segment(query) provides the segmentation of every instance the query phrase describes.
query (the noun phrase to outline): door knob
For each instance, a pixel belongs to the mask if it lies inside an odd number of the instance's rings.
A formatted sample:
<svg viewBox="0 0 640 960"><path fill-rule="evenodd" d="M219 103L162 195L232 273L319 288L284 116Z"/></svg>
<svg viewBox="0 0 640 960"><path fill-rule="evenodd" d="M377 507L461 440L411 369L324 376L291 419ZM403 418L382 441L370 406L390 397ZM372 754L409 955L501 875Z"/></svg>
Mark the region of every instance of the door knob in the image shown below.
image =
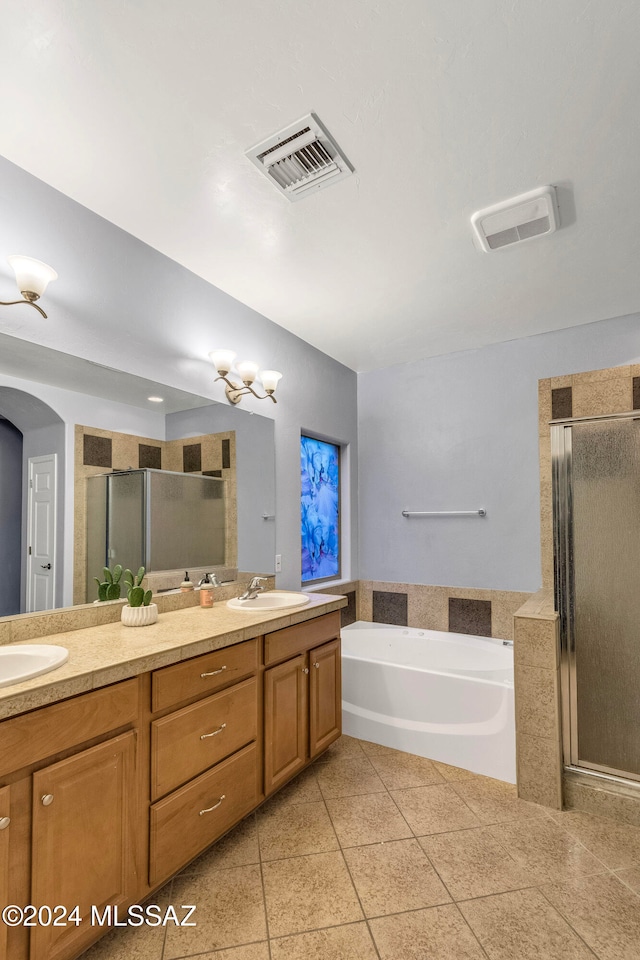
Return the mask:
<svg viewBox="0 0 640 960"><path fill-rule="evenodd" d="M51 563L47 563L49 564L41 564L41 568L50 570L51 568Z"/></svg>

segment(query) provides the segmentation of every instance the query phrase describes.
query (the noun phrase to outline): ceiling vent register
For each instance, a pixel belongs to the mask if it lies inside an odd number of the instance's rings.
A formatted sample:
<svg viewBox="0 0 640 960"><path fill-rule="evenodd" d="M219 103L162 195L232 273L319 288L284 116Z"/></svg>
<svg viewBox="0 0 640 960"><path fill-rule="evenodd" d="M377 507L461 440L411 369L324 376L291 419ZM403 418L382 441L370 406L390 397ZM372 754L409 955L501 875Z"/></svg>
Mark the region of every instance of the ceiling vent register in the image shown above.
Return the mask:
<svg viewBox="0 0 640 960"><path fill-rule="evenodd" d="M554 232L559 228L558 206L554 186L544 186L534 190L478 211L471 218L472 228L481 248L487 252Z"/></svg>
<svg viewBox="0 0 640 960"><path fill-rule="evenodd" d="M283 195L291 201L296 201L320 189L334 184L352 174L353 168L328 132L314 114L310 114L246 151L246 155Z"/></svg>

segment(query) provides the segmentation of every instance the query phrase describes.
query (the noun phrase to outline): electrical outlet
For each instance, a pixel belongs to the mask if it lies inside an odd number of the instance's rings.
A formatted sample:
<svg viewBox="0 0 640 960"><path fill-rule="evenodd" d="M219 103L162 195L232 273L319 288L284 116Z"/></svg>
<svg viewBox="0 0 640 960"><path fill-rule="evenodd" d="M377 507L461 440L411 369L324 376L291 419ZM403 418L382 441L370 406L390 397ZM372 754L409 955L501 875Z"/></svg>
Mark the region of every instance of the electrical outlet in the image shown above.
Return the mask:
<svg viewBox="0 0 640 960"><path fill-rule="evenodd" d="M278 554L279 555L275 555L275 572L277 573L282 571L282 556Z"/></svg>

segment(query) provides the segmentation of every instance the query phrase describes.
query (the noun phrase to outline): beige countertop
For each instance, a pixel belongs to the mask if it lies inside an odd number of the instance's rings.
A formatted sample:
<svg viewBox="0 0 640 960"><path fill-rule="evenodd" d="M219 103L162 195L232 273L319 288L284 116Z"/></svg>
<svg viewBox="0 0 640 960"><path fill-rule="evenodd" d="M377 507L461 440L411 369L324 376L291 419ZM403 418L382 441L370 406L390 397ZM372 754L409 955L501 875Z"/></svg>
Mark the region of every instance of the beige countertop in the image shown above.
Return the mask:
<svg viewBox="0 0 640 960"><path fill-rule="evenodd" d="M157 623L143 627L127 627L117 622L59 633L37 638L37 643L65 646L69 651L68 661L53 671L13 685L0 687L0 719L9 717L177 662L227 646L337 610L346 605L346 597L311 593L309 603L288 613L278 611L253 613L234 611L222 601L209 608L193 607L160 614ZM22 643L35 642L26 638Z"/></svg>

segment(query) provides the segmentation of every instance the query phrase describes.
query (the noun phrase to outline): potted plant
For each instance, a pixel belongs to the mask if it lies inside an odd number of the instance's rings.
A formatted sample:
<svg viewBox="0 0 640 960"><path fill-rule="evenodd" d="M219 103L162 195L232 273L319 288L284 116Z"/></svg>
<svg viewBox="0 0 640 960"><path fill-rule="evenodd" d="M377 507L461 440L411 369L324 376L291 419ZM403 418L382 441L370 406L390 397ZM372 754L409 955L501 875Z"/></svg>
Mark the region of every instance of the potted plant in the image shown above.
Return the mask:
<svg viewBox="0 0 640 960"><path fill-rule="evenodd" d="M121 580L123 569L121 565L117 564L114 568L113 572L107 567L103 567L103 581L96 577L93 578L98 587L98 599L96 603L109 601L113 602L119 600L121 595Z"/></svg>
<svg viewBox="0 0 640 960"><path fill-rule="evenodd" d="M152 590L144 590L141 584L145 574L145 568L141 566L135 576L128 568L124 574L125 581L128 585L128 603L123 606L121 614L121 622L128 626L142 626L151 624L156 622L158 617L158 609L157 604L151 602L152 598Z"/></svg>

